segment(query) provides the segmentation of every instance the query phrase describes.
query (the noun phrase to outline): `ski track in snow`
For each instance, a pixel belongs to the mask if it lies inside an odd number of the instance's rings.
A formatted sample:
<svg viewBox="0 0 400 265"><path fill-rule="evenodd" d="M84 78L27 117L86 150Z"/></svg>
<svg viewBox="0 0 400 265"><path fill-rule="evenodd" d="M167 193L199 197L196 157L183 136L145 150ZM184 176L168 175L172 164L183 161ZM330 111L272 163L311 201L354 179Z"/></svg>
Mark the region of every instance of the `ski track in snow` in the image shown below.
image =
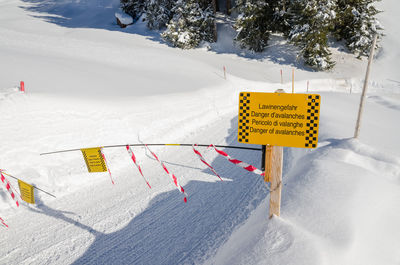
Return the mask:
<svg viewBox="0 0 400 265"><path fill-rule="evenodd" d="M190 148L169 147L173 149L158 154L184 186L189 195L189 202L185 205L179 192L175 191L169 178L156 163L143 154L144 149L138 148L134 150L141 160L144 173L148 177L153 188L149 190L141 181L131 162L114 171L113 163L119 156L110 156L111 170L116 179L116 185L112 186L104 174L95 186L87 186L51 202L38 202L37 207L29 206L13 217L13 227L24 227L25 220L40 220L40 222L30 224L23 229L18 229L14 235L2 242L7 245L13 245L24 251L23 255L16 249L5 254L1 260L8 260L20 263L68 263L73 262L77 264L121 263L156 264L183 264L204 261L227 237L236 225L244 221L253 207L247 206L256 205L267 194L260 178L230 165L221 167L222 163L228 163L222 158L216 158L212 164L228 180L221 182L203 167ZM228 131L235 132L236 128L230 128L237 123L223 122L225 126L221 127L219 118L215 125L209 125L199 133L193 132L191 138L181 139L190 142L211 142ZM246 154L246 159L253 163L258 163L258 154ZM51 237L52 245L48 246L47 238L43 238L44 231ZM228 150L233 155L239 157L244 154ZM64 164L73 163L76 159L63 161ZM32 113L33 117L41 117L41 113ZM235 135L230 135L228 140L230 144ZM55 154L61 159L66 154ZM207 154L216 157L209 150ZM86 242L80 246L76 242ZM65 235L74 235L72 239ZM74 119L82 119L73 115ZM81 166L80 171L86 169ZM194 181L191 176L196 176Z"/></svg>
<svg viewBox="0 0 400 265"><path fill-rule="evenodd" d="M7 221L13 226L2 234L0 262L40 264L46 263L59 264L69 263L82 264L116 263L121 264L196 264L205 262L216 254L218 249L243 222L249 218L252 212L266 197L268 193L264 186L262 179L230 164L210 149L201 150L225 181L221 182L198 159L189 147L154 148L155 152L178 178L189 195L187 205L183 201L183 197L174 187L169 177L144 148L133 148L152 187L148 189L130 159L124 147L105 150L116 185L111 184L106 173L87 175L80 152L59 154L37 158L38 152L31 152L28 158L44 164L27 172L35 180L40 181L39 172L48 176L49 181L64 190L56 201L39 193L36 206L25 206L12 214L12 208L6 212L11 214ZM290 194L307 184L291 180L294 175L307 176L303 167L311 162L319 164L329 160L365 170L369 174L386 173L380 177L400 186L399 176L400 168L399 158L381 152L360 142L349 139L324 138L320 148L312 152L300 149L285 149L284 175L288 175L284 189ZM292 253L298 246L294 238L307 238L307 243L319 233L318 225L311 229L302 219L292 221L289 214L286 225L272 223L264 228L257 242L266 248L265 256L256 255L237 260L238 264L256 264L255 259L260 261L264 259L279 260L283 253ZM187 122L197 116L196 124L183 129L186 133L173 141L182 142L213 143L221 141L235 145L237 123L234 112L229 111L221 116L217 110L212 113L213 122L198 122L205 113L201 110L195 111L193 106L185 106L191 109L191 116L182 119ZM11 104L24 105L27 111L14 113L13 119L25 119L34 123L36 119L41 129L45 126L50 110L35 111L37 102L30 103L29 96L15 94L6 99L6 107ZM61 111L52 115L53 124L60 122L75 124L78 120L85 124L93 118L90 112ZM307 259L313 264L318 264L330 256L314 244L302 246L308 250L303 256L296 253L298 260ZM257 166L259 162L259 152L227 150L229 154ZM38 130L38 139L26 143L33 147L52 139ZM22 144L19 149L5 148L10 150L4 157L14 157L19 153L28 151ZM125 125L111 115L107 120L117 128ZM79 131L79 125L68 138L82 137L85 132ZM326 242L322 244L341 244L340 231L337 238L331 236L332 243ZM291 201L283 200L283 211L292 209ZM152 116L157 116L156 112L142 113L145 120ZM53 138L54 143L63 138L63 134L58 134ZM335 98L347 98L347 94L338 94ZM324 120L322 120L321 134L325 134ZM396 113L397 109L386 106L391 112ZM334 94L323 94L323 100ZM167 124L161 118L160 122L164 128ZM29 164L26 160L14 165ZM176 125L172 123L168 129L173 130ZM309 259L315 251L313 263ZM293 194L288 198L297 198ZM89 134L94 129L88 128Z"/></svg>

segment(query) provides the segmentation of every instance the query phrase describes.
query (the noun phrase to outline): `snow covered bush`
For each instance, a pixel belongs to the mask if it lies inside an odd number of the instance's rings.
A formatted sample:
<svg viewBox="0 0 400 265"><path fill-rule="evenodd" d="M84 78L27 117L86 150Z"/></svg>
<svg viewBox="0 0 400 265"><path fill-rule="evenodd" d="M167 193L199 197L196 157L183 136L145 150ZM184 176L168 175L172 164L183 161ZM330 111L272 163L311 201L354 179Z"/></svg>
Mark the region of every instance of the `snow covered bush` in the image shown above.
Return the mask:
<svg viewBox="0 0 400 265"><path fill-rule="evenodd" d="M239 1L237 9L240 14L235 25L238 31L238 33L235 40L239 42L241 47L249 49L256 52L262 52L268 44L268 42L271 32L286 31L288 25L286 22L285 1L281 1L275 0L271 1L265 0L244 0Z"/></svg>
<svg viewBox="0 0 400 265"><path fill-rule="evenodd" d="M241 14L238 18L235 25L238 31L238 33L235 40L239 42L242 48L247 48L253 51L258 52L262 52L268 44L270 33L268 20L269 18L267 14L269 9L268 4L264 1L250 0L252 1L245 1L239 8Z"/></svg>
<svg viewBox="0 0 400 265"><path fill-rule="evenodd" d="M135 19L139 17L144 11L145 5L145 0L120 0L120 3L122 10L133 18Z"/></svg>
<svg viewBox="0 0 400 265"><path fill-rule="evenodd" d="M211 1L182 0L178 0L172 10L173 16L171 20L167 25L167 29L162 35L163 38L174 46L184 49L188 49L196 47L202 42L200 41L214 42L216 30L215 25L215 17Z"/></svg>
<svg viewBox="0 0 400 265"><path fill-rule="evenodd" d="M334 37L338 40L343 40L350 51L358 57L368 55L374 35L378 34L379 39L384 35L379 32L383 29L376 18L379 11L374 7L374 3L381 0L243 0L237 0L235 9L238 14L235 25L237 34L234 40L242 47L257 52L263 52L268 45L271 33L280 33L301 49L298 58L302 58L306 64L317 70L329 70L335 65L331 58L331 53L328 46L328 38ZM167 28L162 34L162 38L176 47L187 49L197 47L202 41L215 42L217 37L215 16L216 2L212 0L120 0L122 9L134 18L138 18L142 13L146 14L148 28L158 30Z"/></svg>
<svg viewBox="0 0 400 265"><path fill-rule="evenodd" d="M146 5L145 9L146 15L147 25L149 29L154 29L158 30L164 28L170 20L172 17L172 12L171 10L173 6L173 1L171 0L150 0L145 3L147 4Z"/></svg>
<svg viewBox="0 0 400 265"><path fill-rule="evenodd" d="M306 64L317 70L326 70L330 69L334 66L334 62L331 59L331 54L328 47L328 35L333 27L336 14L334 11L335 7L335 1L331 0L294 0L292 8L294 11L292 19L292 29L289 34L290 40L301 48L300 56L303 58Z"/></svg>
<svg viewBox="0 0 400 265"><path fill-rule="evenodd" d="M348 49L359 57L363 55L368 56L374 35L378 33L379 39L383 35L378 32L383 29L376 17L379 12L372 4L377 0L338 0L337 5L337 18L335 21L335 37L339 40L344 40Z"/></svg>
<svg viewBox="0 0 400 265"><path fill-rule="evenodd" d="M301 48L300 56L306 64L317 70L329 70L336 64L332 61L328 45L328 38L332 36L339 40L344 40L349 50L358 56L368 55L372 42L374 34L378 33L379 38L383 35L379 32L383 29L376 18L376 14L380 12L373 5L377 0L257 0L239 0L237 8L239 15L236 22L238 33L235 40L239 42L242 48L247 48L256 52L261 52L267 47L270 34L274 32L282 33L293 43Z"/></svg>

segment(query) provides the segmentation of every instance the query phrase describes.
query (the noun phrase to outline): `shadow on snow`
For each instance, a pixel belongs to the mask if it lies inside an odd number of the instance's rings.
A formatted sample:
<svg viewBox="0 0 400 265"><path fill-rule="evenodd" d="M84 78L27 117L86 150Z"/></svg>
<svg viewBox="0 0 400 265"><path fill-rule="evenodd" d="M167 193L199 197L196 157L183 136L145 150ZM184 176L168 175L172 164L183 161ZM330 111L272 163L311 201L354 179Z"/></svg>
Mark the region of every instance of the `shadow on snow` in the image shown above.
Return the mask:
<svg viewBox="0 0 400 265"><path fill-rule="evenodd" d="M149 30L144 27L129 26L123 29L118 26L116 22L115 14L118 10L120 5L120 0L20 0L27 4L20 7L27 11L32 12L31 16L63 27L72 28L87 28L102 29L112 31L116 31L140 35L144 36L153 41L164 43L159 32Z"/></svg>
<svg viewBox="0 0 400 265"><path fill-rule="evenodd" d="M215 182L199 181L190 181L184 187L189 196L187 204L183 203L183 196L176 189L156 196L145 210L136 216L123 229L107 234L101 233L68 217L63 213L41 204L39 212L75 225L93 234L95 238L93 242L83 255L74 262L74 264L190 264L203 261L211 255L215 254L217 249L227 240L236 227L247 219L252 211L258 206L268 193L262 178L235 166L222 157L218 155L211 164L226 181L221 181L215 176ZM257 151L251 151L230 149L226 151L232 156L245 161L260 168L261 153ZM226 140L227 144L235 144L237 135L237 116L232 121ZM212 172L207 168L200 169L186 165L178 165L187 167L186 176L204 173L214 176ZM201 163L193 153L195 162ZM205 153L205 148L200 151Z"/></svg>
<svg viewBox="0 0 400 265"><path fill-rule="evenodd" d="M123 29L116 24L115 13L119 8L120 0L20 0L27 4L20 7L27 11L32 12L31 16L38 18L50 23L69 28L91 28L108 30L140 35L145 37L150 40L170 46L161 37L161 31L155 31L147 29L144 23L136 23ZM283 37L275 35L271 35L270 44L263 53L255 53L248 50L237 47L233 40L236 33L233 27L233 22L232 18L228 18L217 12L218 42L208 45L210 50L218 54L234 54L240 57L252 60L268 60L274 63L282 65L289 65L307 71L313 71L312 69L304 65L302 60L297 60L298 50L297 48L287 43Z"/></svg>

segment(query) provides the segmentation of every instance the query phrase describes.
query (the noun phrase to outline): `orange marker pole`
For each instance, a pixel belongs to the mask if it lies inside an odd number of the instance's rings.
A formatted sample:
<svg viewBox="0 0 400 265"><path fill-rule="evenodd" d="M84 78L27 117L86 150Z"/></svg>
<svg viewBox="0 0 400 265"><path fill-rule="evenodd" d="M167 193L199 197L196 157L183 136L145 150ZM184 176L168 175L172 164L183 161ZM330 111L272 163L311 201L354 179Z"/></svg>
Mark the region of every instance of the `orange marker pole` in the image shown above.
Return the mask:
<svg viewBox="0 0 400 265"><path fill-rule="evenodd" d="M24 81L20 81L20 90L21 92L25 92L24 83Z"/></svg>
<svg viewBox="0 0 400 265"><path fill-rule="evenodd" d="M227 67L223 66L224 76L225 81L226 79L226 68Z"/></svg>

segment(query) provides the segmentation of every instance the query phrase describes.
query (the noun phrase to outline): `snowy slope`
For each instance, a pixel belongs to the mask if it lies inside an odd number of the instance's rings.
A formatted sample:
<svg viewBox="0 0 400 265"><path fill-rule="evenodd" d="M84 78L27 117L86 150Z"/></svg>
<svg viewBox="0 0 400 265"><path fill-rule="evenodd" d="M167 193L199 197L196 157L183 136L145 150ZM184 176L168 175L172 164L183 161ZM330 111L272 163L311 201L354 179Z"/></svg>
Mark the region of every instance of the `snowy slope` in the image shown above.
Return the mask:
<svg viewBox="0 0 400 265"><path fill-rule="evenodd" d="M354 124L355 120L357 97L340 94L324 94L323 98L319 148L311 152L293 149L285 150L284 183L282 195L282 217L269 220L267 210L268 200L264 201L256 210L245 224L236 231L213 259L207 264L398 264L400 257L398 253L400 232L398 228L400 200L399 185L400 175L399 142L395 140L399 130L398 126L393 126L392 121L397 118L399 109L380 104L371 98L368 102L368 115L372 119L364 121L361 141L348 138L354 133L348 123ZM385 114L380 120L374 117L373 112ZM339 101L341 112L334 111L337 107ZM375 127L380 127L378 132Z"/></svg>
<svg viewBox="0 0 400 265"><path fill-rule="evenodd" d="M228 41L233 33L222 16L219 20L220 39L218 43L195 50L183 51L169 47L161 41L157 33L147 31L142 23L119 30L113 16L118 7L118 0L42 1L0 0L0 114L0 168L57 195L56 199L40 192L36 192L37 204L15 207L4 188L0 187L0 215L10 227L0 227L0 263L23 264L270 264L396 264L400 262L399 250L400 157L397 119L400 109L400 98L396 76L400 59L394 48L400 44L393 10L399 5L394 1L385 1L382 5L389 15L382 17L387 34L373 71L360 140L352 140L359 96L366 61L357 60L335 48L334 55L340 62L331 73L312 73L295 62L295 52L277 36L264 54L252 55L238 49ZM222 183L196 157L190 147L152 148L184 186L189 196L187 204L160 166L142 147L133 149L152 187L148 189L123 147L104 149L116 184L112 185L107 173L88 174L80 151L39 157L42 152L65 149L140 142L237 144L237 94L243 90L272 92L279 88L291 92L290 75L295 66L296 92L304 92L309 79L311 91L322 94L320 141L317 150L285 149L282 217L267 220L268 192L261 179L230 164L210 150L200 149L223 178ZM257 151L227 151L230 155L259 167L260 155ZM25 80L27 94L21 94L15 89L20 80ZM284 85L280 84L279 69L284 71ZM227 68L227 81L223 77L222 66Z"/></svg>

